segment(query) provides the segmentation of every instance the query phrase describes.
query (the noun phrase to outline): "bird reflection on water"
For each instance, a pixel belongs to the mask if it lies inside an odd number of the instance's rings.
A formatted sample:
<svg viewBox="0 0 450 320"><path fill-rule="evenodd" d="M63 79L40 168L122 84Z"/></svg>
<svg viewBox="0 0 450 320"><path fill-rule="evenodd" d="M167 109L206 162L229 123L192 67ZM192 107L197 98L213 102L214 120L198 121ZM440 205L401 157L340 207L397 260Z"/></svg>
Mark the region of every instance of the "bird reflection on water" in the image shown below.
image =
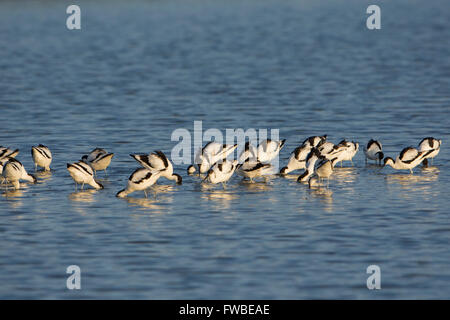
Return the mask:
<svg viewBox="0 0 450 320"><path fill-rule="evenodd" d="M210 190L202 193L201 198L202 200L211 201L216 209L228 209L232 206L231 205L232 200L235 200L239 198L239 194L237 193L233 193L229 191L219 190L215 189L217 190Z"/></svg>
<svg viewBox="0 0 450 320"><path fill-rule="evenodd" d="M131 206L136 208L140 210L144 210L151 209L152 213L162 214L167 213L168 209L167 206L162 205L161 203L161 199L154 199L153 197L145 198L141 198L127 197L123 199ZM169 199L172 197L168 197Z"/></svg>
<svg viewBox="0 0 450 320"><path fill-rule="evenodd" d="M22 200L25 194L29 190L26 188L22 188L22 186L21 185L21 189L17 190L9 189L5 189L5 191L1 195L7 199L6 203L13 209L22 207L23 203L23 201Z"/></svg>
<svg viewBox="0 0 450 320"><path fill-rule="evenodd" d="M149 194L148 198L144 197L131 197L129 196L123 199L131 206L137 208L141 210L151 209L152 213L156 213L160 214L167 213L170 207L165 205L173 203L173 193L177 191L177 186L171 185L160 185L156 184L149 188Z"/></svg>
<svg viewBox="0 0 450 320"><path fill-rule="evenodd" d="M35 172L34 171L34 175L38 178L38 183L41 183L50 181L52 178L52 171L39 170Z"/></svg>
<svg viewBox="0 0 450 320"><path fill-rule="evenodd" d="M430 200L432 196L438 195L440 189L433 188L433 183L437 181L439 176L440 170L436 167L427 167L425 168L421 168L421 172L413 173L415 174L395 173L387 174L385 179L390 192L397 192L403 199L410 199L418 197L424 197L424 200Z"/></svg>
<svg viewBox="0 0 450 320"><path fill-rule="evenodd" d="M94 189L85 189L87 190L82 190L75 192L71 192L73 193L69 194L69 199L72 201L78 202L91 203L95 200L93 195L98 191Z"/></svg>
<svg viewBox="0 0 450 320"><path fill-rule="evenodd" d="M333 174L332 179L341 183L345 183L345 184L349 183L353 183L355 182L358 175L358 169L355 167L345 167L343 168L335 168Z"/></svg>

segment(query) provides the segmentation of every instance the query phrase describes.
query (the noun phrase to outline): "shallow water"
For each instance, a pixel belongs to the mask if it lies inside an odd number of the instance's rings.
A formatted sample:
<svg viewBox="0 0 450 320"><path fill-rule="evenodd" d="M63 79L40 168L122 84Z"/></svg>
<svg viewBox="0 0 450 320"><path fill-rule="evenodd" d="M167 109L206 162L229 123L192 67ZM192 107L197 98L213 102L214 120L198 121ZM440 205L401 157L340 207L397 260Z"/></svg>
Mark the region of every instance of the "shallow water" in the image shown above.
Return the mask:
<svg viewBox="0 0 450 320"><path fill-rule="evenodd" d="M82 10L82 31L70 31L65 28L65 6L57 1L0 3L0 103L1 117L0 144L20 148L19 160L32 172L31 146L41 143L50 146L54 157L51 174L38 173L39 182L15 192L0 191L0 298L136 298L140 299L263 298L271 299L330 298L450 298L449 207L450 52L449 1L410 1L382 2L382 30L370 31L365 28L367 2L363 1L266 1L223 1L79 2ZM144 199L142 191L122 200L114 196L137 165L128 154L160 149L169 154L174 145L170 133L179 127L193 131L193 120L203 120L203 128L276 128L287 143L280 156L282 166L291 152L307 136L326 133L335 144L344 137L364 144L371 138L381 139L387 156L395 156L404 146L415 145L426 135L443 139L443 146L431 169L416 169L414 175L365 164L362 150L354 158L355 167L347 163L332 176L329 189L310 190L296 181L297 175L272 179L267 183L244 184L238 176L233 177L227 188L202 186L198 177L186 176L186 165L175 166L184 179L181 187L160 179L157 198ZM95 147L103 147L115 154L107 176L99 173L106 190L76 192L65 163L75 161ZM79 264L82 274L82 290L66 290L66 266ZM366 289L366 267L372 264L381 266L381 290Z"/></svg>

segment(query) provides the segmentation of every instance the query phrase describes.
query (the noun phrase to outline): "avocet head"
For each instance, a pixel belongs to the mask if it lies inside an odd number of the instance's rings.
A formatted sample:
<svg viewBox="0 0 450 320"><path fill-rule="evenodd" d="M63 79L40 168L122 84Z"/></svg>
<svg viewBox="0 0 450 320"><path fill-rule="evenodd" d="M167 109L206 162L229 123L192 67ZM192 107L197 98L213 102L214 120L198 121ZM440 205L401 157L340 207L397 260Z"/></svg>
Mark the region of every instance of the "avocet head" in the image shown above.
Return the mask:
<svg viewBox="0 0 450 320"><path fill-rule="evenodd" d="M394 165L394 161L393 158L389 157L385 157L387 158L384 158L384 166L388 165L392 166Z"/></svg>
<svg viewBox="0 0 450 320"><path fill-rule="evenodd" d="M285 174L286 174L287 169L288 171L288 167L284 166L286 167L284 167L280 170L280 174L284 175Z"/></svg>
<svg viewBox="0 0 450 320"><path fill-rule="evenodd" d="M188 174L194 174L196 170L195 166L194 165L190 165L187 169Z"/></svg>
<svg viewBox="0 0 450 320"><path fill-rule="evenodd" d="M96 189L101 190L99 189L104 189L104 186L96 180L94 180L97 185Z"/></svg>
<svg viewBox="0 0 450 320"><path fill-rule="evenodd" d="M182 184L182 178L181 176L177 174L174 174L172 175L176 177L176 183L180 185Z"/></svg>
<svg viewBox="0 0 450 320"><path fill-rule="evenodd" d="M126 190L124 189L120 190L116 195L116 197L122 198L126 196Z"/></svg>
<svg viewBox="0 0 450 320"><path fill-rule="evenodd" d="M37 179L34 175L30 174L29 175L32 179L34 184L35 183L37 182Z"/></svg>
<svg viewBox="0 0 450 320"><path fill-rule="evenodd" d="M380 161L383 160L384 156L384 153L382 152L378 152L375 154L379 157L378 158Z"/></svg>

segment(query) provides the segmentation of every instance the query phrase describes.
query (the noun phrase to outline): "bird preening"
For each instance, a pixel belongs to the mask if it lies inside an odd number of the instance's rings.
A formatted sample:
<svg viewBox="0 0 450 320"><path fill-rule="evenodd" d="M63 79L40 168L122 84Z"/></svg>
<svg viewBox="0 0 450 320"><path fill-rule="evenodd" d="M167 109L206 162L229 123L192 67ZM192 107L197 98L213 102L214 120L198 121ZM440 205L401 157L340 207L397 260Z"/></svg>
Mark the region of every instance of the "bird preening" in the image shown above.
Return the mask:
<svg viewBox="0 0 450 320"><path fill-rule="evenodd" d="M269 177L274 177L276 167L273 163L287 143L286 139L280 140L265 139L255 146L249 141L245 142L242 152L234 159L234 152L238 146L211 141L195 152L194 163L187 168L187 173L195 178L195 174L202 176L200 183L221 184L225 190L227 184L235 174L252 183L258 180L268 181ZM279 170L279 176L286 176L296 171L300 171L296 181L316 187L323 185L326 179L326 187L329 188L329 180L338 165L342 166L346 160L354 166L353 160L359 149L359 143L344 139L335 144L327 140L327 135L310 136L294 148L289 157L286 165ZM381 141L370 139L364 146L365 163L372 161L381 168L389 166L396 170L407 170L413 175L413 169L420 165L428 166L440 152L442 140L431 137L425 137L417 145L403 148L396 157L386 157ZM161 177L180 185L184 182L180 174L175 173L174 166L168 157L160 149L149 153L129 154L141 167L134 170L128 179L125 187L115 195L121 199L136 191L143 191L147 198L148 190L154 186ZM87 185L97 190L104 189L104 185L97 179L97 171L105 171L104 177L107 178L107 169L111 164L114 154L103 148L96 148L82 156L80 160L67 163L66 167L75 184L75 190L82 189ZM21 188L20 181L37 183L36 176L28 173L23 164L16 158L19 154L19 149L0 146L0 182L7 189L11 186L16 190ZM50 171L53 157L49 147L41 144L31 147L31 155L36 171Z"/></svg>

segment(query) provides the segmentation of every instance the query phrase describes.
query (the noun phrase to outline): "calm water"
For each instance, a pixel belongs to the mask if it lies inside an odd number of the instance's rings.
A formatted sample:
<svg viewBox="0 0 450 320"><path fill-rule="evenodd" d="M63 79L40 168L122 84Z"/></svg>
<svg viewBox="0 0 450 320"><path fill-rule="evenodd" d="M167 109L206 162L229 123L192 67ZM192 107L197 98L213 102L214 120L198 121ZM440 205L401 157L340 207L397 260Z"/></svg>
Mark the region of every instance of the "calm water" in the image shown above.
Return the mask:
<svg viewBox="0 0 450 320"><path fill-rule="evenodd" d="M51 174L38 174L39 183L13 193L0 189L0 298L136 298L140 299L183 298L286 298L450 298L449 144L450 138L450 5L448 1L382 1L382 30L370 31L365 28L367 1L254 1L220 1L78 2L82 10L82 31L68 31L65 26L67 2L1 2L0 7L0 144L22 149L18 158L32 172L31 146L42 142L50 147L54 156ZM193 120L203 120L203 128L277 128L288 143L281 153L282 165L302 139L314 134L327 134L333 143L345 137L365 144L371 137L382 140L386 155L395 156L404 146L415 145L426 135L443 139L443 147L432 168L410 174L365 165L362 151L355 156L355 167L338 168L330 181L329 191L312 191L295 181L295 174L265 183L245 184L234 176L225 192L221 187L202 187L199 178L186 176L186 165L175 166L185 181L181 187L161 179L157 199L144 199L142 191L122 200L114 197L138 164L127 154L161 149L169 154L176 142L171 141L171 132L178 128L193 129ZM107 179L100 173L105 190L76 192L65 165L98 146L115 153ZM65 267L74 264L82 267L82 290L67 291ZM366 288L366 268L373 263L382 267L382 290L371 291Z"/></svg>

